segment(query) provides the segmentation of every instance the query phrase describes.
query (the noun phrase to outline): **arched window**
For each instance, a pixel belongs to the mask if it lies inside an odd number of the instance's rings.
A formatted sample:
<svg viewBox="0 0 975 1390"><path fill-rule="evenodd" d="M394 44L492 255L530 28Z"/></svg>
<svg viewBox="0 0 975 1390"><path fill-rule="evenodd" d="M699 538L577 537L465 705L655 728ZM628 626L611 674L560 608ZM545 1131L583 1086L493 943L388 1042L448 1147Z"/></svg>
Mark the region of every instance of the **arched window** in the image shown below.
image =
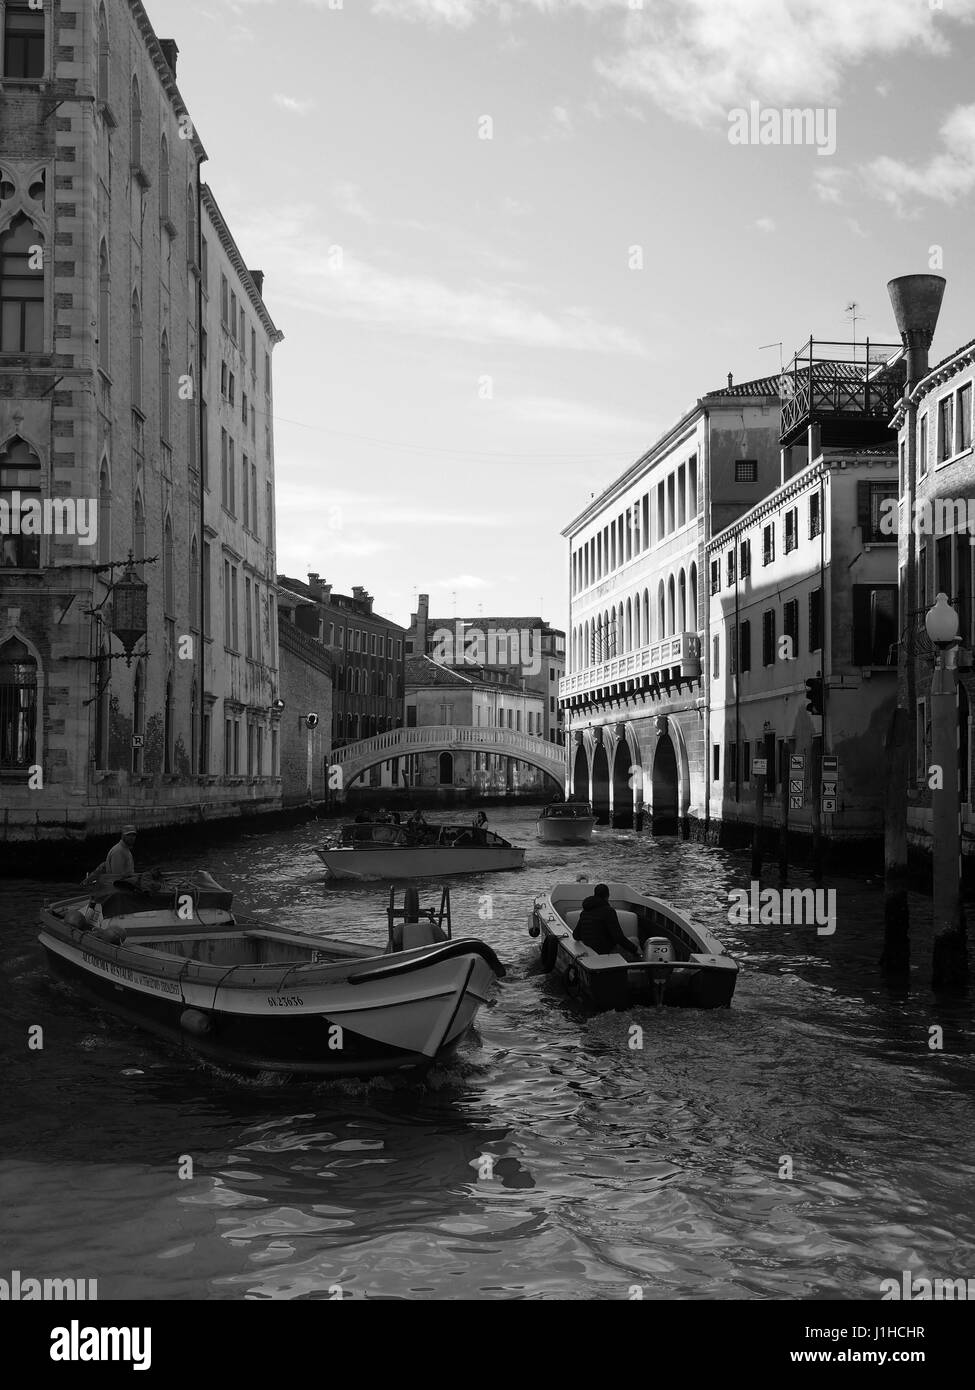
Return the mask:
<svg viewBox="0 0 975 1390"><path fill-rule="evenodd" d="M142 117L141 98L138 80L133 76L131 87L130 110L130 161L133 166L138 167L142 165Z"/></svg>
<svg viewBox="0 0 975 1390"><path fill-rule="evenodd" d="M35 764L36 757L37 691L37 664L26 645L18 640L10 639L0 647L0 768L7 770L25 770Z"/></svg>
<svg viewBox="0 0 975 1390"><path fill-rule="evenodd" d="M639 593L636 594L633 606L633 628L635 643L635 647L638 649L644 645L644 639L642 629L642 623L641 602Z"/></svg>
<svg viewBox="0 0 975 1390"><path fill-rule="evenodd" d="M0 236L0 352L21 353L36 353L44 350L44 256L43 239L31 221L22 213L12 219L8 230Z"/></svg>
<svg viewBox="0 0 975 1390"><path fill-rule="evenodd" d="M173 530L171 520L167 515L164 528L163 557L163 588L165 612L167 617L175 617L175 590Z"/></svg>
<svg viewBox="0 0 975 1390"><path fill-rule="evenodd" d="M592 664L592 653L590 629L590 625L587 619L583 626L583 654L580 662L580 666L585 667Z"/></svg>
<svg viewBox="0 0 975 1390"><path fill-rule="evenodd" d="M143 751L142 745L136 746L135 738L144 739L145 729L145 683L144 662L139 662L136 672L133 691L133 731L132 772L138 774L142 772L144 764Z"/></svg>
<svg viewBox="0 0 975 1390"><path fill-rule="evenodd" d="M675 584L673 574L668 578L668 588L667 593L668 597L667 612L668 623L667 632L667 636L672 635L675 631Z"/></svg>
<svg viewBox="0 0 975 1390"><path fill-rule="evenodd" d="M133 291L130 313L130 363L131 385L131 404L137 408L141 408L143 391L142 347L142 323L141 306L138 291Z"/></svg>
<svg viewBox="0 0 975 1390"><path fill-rule="evenodd" d="M189 624L191 628L198 630L201 622L200 605L200 576L199 551L197 539L195 535L191 539L189 586L190 615Z"/></svg>
<svg viewBox="0 0 975 1390"><path fill-rule="evenodd" d="M140 578L144 578L144 569L143 562L146 557L146 528L144 507L141 492L137 491L133 511L133 546L136 568Z"/></svg>
<svg viewBox="0 0 975 1390"><path fill-rule="evenodd" d="M657 621L658 619L657 638L658 641L662 640L667 631L665 605L665 592L663 580L661 579L658 584Z"/></svg>
<svg viewBox="0 0 975 1390"><path fill-rule="evenodd" d="M103 239L99 253L99 288L98 311L98 363L104 371L108 372L110 368L110 282L108 253L106 244Z"/></svg>
<svg viewBox="0 0 975 1390"><path fill-rule="evenodd" d="M165 221L170 220L171 216L170 195L170 163L168 142L164 133L160 141L159 177L160 183L160 218Z"/></svg>
<svg viewBox="0 0 975 1390"><path fill-rule="evenodd" d="M102 5L99 12L97 100L108 104L110 87L109 82L110 60L109 34L105 9Z"/></svg>
<svg viewBox="0 0 975 1390"><path fill-rule="evenodd" d="M23 439L16 435L0 453L0 503L4 504L4 514L12 519L13 515L36 510L35 504L39 504L41 495L42 471L40 461ZM19 521L16 531L12 526L0 528L0 568L36 569L40 567L40 537L35 534L19 534Z"/></svg>
<svg viewBox="0 0 975 1390"><path fill-rule="evenodd" d="M191 756L190 765L191 773L195 774L200 771L199 762L199 704L198 687L195 679L191 687L190 711L191 729Z"/></svg>
<svg viewBox="0 0 975 1390"><path fill-rule="evenodd" d="M99 477L98 525L97 548L99 563L109 563L111 556L111 495L108 464L106 459L102 464Z"/></svg>
<svg viewBox="0 0 975 1390"><path fill-rule="evenodd" d="M439 756L439 765L438 780L441 785L452 785L454 780L453 765L453 755L449 752L442 752Z"/></svg>
<svg viewBox="0 0 975 1390"><path fill-rule="evenodd" d="M686 575L684 569L682 568L679 575L679 627L677 630L682 633L687 630L687 596Z"/></svg>
<svg viewBox="0 0 975 1390"><path fill-rule="evenodd" d="M111 662L109 658L107 646L103 645L95 665L97 685L95 703L94 757L96 770L106 770L109 766L109 721L111 690Z"/></svg>
<svg viewBox="0 0 975 1390"><path fill-rule="evenodd" d="M651 620L651 608L649 600L649 592L646 587L643 592L644 632L645 640L648 645L652 641Z"/></svg>
<svg viewBox="0 0 975 1390"><path fill-rule="evenodd" d="M173 679L171 674L166 683L164 714L164 771L167 775L174 771L174 759L173 755L174 741L174 712Z"/></svg>
<svg viewBox="0 0 975 1390"><path fill-rule="evenodd" d="M196 218L196 195L193 187L188 185L186 196L187 257L195 265L198 261L197 231Z"/></svg>
<svg viewBox="0 0 975 1390"><path fill-rule="evenodd" d="M164 330L162 336L160 350L159 388L160 394L159 406L160 426L160 436L165 441L169 441L171 428L171 364L168 335Z"/></svg>
<svg viewBox="0 0 975 1390"><path fill-rule="evenodd" d="M692 562L690 569L690 615L691 630L696 632L698 627L698 601L697 578L697 570L696 563Z"/></svg>

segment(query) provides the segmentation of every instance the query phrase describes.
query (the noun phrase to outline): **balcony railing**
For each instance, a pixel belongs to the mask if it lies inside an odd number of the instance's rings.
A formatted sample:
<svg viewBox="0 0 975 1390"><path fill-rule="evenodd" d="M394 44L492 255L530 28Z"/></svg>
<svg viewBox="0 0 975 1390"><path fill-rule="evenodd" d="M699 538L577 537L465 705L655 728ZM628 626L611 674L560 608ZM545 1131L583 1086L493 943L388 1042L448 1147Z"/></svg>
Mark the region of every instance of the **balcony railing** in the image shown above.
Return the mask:
<svg viewBox="0 0 975 1390"><path fill-rule="evenodd" d="M682 633L645 647L573 673L559 682L559 699L582 694L609 685L649 677L664 671L678 670L681 678L693 679L701 674L700 639L697 633Z"/></svg>

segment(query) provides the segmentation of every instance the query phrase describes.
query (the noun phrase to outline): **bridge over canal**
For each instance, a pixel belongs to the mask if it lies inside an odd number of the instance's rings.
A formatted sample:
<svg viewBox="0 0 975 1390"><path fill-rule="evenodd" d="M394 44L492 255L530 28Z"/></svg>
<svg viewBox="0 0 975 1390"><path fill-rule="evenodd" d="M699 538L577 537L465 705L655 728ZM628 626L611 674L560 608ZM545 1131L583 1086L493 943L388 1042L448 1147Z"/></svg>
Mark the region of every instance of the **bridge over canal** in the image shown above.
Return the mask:
<svg viewBox="0 0 975 1390"><path fill-rule="evenodd" d="M335 769L341 769L340 786L347 790L366 772L377 764L425 752L466 752L503 757L528 764L541 770L563 790L566 784L566 762L563 748L540 737L499 727L445 725L395 729L333 750L330 758L331 778L335 781Z"/></svg>

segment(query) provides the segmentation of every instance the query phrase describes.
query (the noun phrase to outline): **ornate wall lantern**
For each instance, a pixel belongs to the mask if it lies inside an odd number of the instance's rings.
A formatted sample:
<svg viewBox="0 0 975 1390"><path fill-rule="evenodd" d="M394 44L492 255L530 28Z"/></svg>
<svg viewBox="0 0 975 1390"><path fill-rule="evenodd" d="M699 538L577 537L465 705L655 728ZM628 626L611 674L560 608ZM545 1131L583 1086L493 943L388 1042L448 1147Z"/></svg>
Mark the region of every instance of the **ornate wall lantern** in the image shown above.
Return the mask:
<svg viewBox="0 0 975 1390"><path fill-rule="evenodd" d="M135 572L131 550L123 577L112 586L112 611L111 630L121 643L125 652L127 666L131 666L135 645L147 635L147 604L148 586Z"/></svg>

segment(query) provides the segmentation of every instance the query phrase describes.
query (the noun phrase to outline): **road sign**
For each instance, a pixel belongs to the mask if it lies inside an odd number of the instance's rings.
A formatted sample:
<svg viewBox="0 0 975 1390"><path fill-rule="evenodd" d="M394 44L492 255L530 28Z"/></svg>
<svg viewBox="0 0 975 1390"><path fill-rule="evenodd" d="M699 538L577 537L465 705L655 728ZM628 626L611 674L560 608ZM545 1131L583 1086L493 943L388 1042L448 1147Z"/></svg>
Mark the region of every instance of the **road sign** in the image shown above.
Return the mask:
<svg viewBox="0 0 975 1390"><path fill-rule="evenodd" d="M822 787L822 796L835 798L837 794L837 780L824 780Z"/></svg>
<svg viewBox="0 0 975 1390"><path fill-rule="evenodd" d="M798 796L801 800L804 790L804 782L802 778L790 778L790 793L793 797Z"/></svg>
<svg viewBox="0 0 975 1390"><path fill-rule="evenodd" d="M790 796L790 809L795 810L801 810L803 807L803 797L800 795L796 796Z"/></svg>
<svg viewBox="0 0 975 1390"><path fill-rule="evenodd" d="M790 774L804 773L805 769L805 754L794 754L790 756Z"/></svg>
<svg viewBox="0 0 975 1390"><path fill-rule="evenodd" d="M822 772L824 776L831 774L837 775L838 771L838 760L836 755L824 755L822 758Z"/></svg>
<svg viewBox="0 0 975 1390"><path fill-rule="evenodd" d="M836 812L836 799L832 797L824 797L822 799L822 811L826 813Z"/></svg>
<svg viewBox="0 0 975 1390"><path fill-rule="evenodd" d="M761 758L754 758L752 765L752 772L753 776L766 775L767 771L767 759Z"/></svg>

